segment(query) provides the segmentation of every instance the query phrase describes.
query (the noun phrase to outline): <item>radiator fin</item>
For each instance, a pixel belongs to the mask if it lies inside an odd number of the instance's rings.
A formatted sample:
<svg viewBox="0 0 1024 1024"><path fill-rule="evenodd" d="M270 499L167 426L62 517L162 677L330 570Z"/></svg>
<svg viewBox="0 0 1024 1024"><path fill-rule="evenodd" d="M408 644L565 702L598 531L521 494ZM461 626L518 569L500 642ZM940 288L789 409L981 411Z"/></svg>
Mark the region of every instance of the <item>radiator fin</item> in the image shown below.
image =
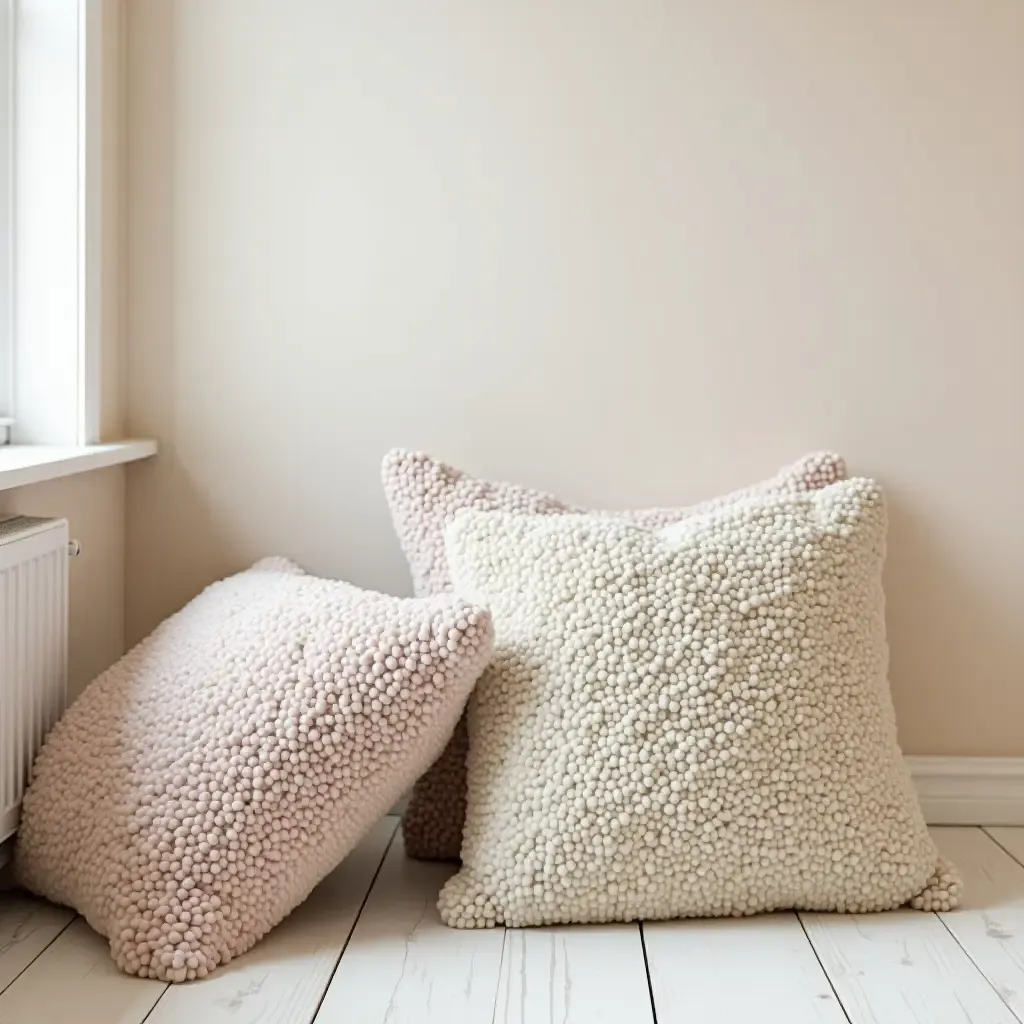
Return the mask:
<svg viewBox="0 0 1024 1024"><path fill-rule="evenodd" d="M66 685L68 590L67 523L62 520L43 520L20 517L0 523L0 843L16 830L22 795L30 780L33 760L47 733L64 709Z"/></svg>

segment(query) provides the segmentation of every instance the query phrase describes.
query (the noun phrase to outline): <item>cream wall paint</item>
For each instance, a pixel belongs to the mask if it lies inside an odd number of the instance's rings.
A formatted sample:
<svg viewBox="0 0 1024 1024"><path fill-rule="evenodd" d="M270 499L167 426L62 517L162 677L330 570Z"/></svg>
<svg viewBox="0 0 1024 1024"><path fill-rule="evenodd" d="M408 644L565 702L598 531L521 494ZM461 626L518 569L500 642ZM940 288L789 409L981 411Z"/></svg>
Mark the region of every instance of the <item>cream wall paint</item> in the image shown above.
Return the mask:
<svg viewBox="0 0 1024 1024"><path fill-rule="evenodd" d="M616 505L689 501L762 476L808 449L830 446L846 454L854 471L879 476L893 497L889 590L893 684L904 745L910 753L1024 755L1024 645L1017 614L1024 600L1024 477L1018 448L1024 435L1024 4L988 0L876 0L855 4L577 0L558 3L204 0L137 0L129 7L129 429L162 441L162 457L128 471L127 630L133 641L216 577L272 551L291 555L312 570L403 593L409 586L378 483L378 458L393 443L424 448L473 470L554 490L576 501Z"/></svg>

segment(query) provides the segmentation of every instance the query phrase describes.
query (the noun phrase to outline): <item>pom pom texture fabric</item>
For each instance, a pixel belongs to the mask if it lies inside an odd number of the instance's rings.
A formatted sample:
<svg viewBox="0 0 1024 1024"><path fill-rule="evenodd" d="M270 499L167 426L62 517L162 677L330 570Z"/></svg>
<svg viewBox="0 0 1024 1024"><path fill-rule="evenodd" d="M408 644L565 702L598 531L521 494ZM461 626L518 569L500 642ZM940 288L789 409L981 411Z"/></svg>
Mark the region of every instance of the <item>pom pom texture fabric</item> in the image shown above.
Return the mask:
<svg viewBox="0 0 1024 1024"><path fill-rule="evenodd" d="M656 532L591 517L531 517L464 511L449 530L449 556L457 590L491 606L496 630L495 653L469 703L468 807L460 872L445 885L438 902L443 921L455 927L517 926L750 914L784 908L862 913L902 906L945 911L959 902L959 879L939 855L928 833L898 746L889 688L881 580L886 523L882 494L871 481L852 480L806 495L751 499Z"/></svg>
<svg viewBox="0 0 1024 1024"><path fill-rule="evenodd" d="M292 564L276 558L210 587L88 687L49 736L36 762L34 779L25 797L16 858L18 879L34 892L79 910L93 928L108 937L117 965L130 974L176 982L199 978L248 949L307 896L313 886L339 862L442 750L491 651L492 633L488 611L450 596L422 600L393 598L303 574Z"/></svg>
<svg viewBox="0 0 1024 1024"><path fill-rule="evenodd" d="M576 508L548 494L507 483L482 481L424 454L394 449L384 457L382 469L384 488L398 537L410 568L417 597L452 591L444 540L445 527L461 509L543 515L586 514L588 510ZM403 822L406 852L420 859L459 860L466 795L466 726L463 720L440 758L415 785ZM833 453L813 453L782 469L775 476L750 487L689 507L590 513L629 521L650 528L665 526L688 516L703 514L748 496L766 493L797 493L819 489L846 477L844 461Z"/></svg>
<svg viewBox="0 0 1024 1024"><path fill-rule="evenodd" d="M459 510L468 509L536 515L587 514L623 520L653 529L674 523L685 517L703 514L746 497L769 493L794 493L817 490L846 477L845 461L835 453L811 453L779 471L775 476L745 488L690 506L633 510L590 510L574 506L549 494L509 483L483 481L425 454L396 449L387 453L382 464L382 480L393 522L412 575L414 594L421 597L452 591L452 582L445 550L445 529Z"/></svg>

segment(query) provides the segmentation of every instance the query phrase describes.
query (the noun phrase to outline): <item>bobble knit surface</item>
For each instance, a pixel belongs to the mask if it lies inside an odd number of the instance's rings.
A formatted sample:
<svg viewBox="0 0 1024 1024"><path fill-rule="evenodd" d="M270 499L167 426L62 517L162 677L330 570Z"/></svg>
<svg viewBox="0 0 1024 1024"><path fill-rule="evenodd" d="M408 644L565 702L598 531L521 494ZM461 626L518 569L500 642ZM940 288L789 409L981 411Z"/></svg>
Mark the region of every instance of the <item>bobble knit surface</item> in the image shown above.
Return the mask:
<svg viewBox="0 0 1024 1024"><path fill-rule="evenodd" d="M422 597L451 591L452 585L445 552L444 531L457 512L464 509L543 515L587 513L548 494L511 484L482 481L424 454L393 449L383 459L382 478L394 525L411 571L415 593ZM459 860L466 801L466 728L463 720L443 754L415 785L403 822L405 849L411 856L422 859ZM596 512L590 514L626 520L650 528L664 526L689 516L703 514L747 496L768 493L793 493L816 490L846 477L844 461L832 453L812 453L783 469L775 476L750 487L691 507Z"/></svg>
<svg viewBox="0 0 1024 1024"><path fill-rule="evenodd" d="M399 599L308 576L282 558L270 560L210 587L89 686L50 733L36 762L34 778L25 798L15 863L20 882L49 900L73 906L108 940L116 962L127 973L176 982L200 978L245 951L307 897L442 750L492 649L489 612L457 598Z"/></svg>
<svg viewBox="0 0 1024 1024"><path fill-rule="evenodd" d="M536 517L463 511L448 530L448 554L456 589L491 608L495 626L495 653L469 703L468 802L460 872L445 885L438 902L443 921L458 928L751 914L785 908L858 913L910 905L925 910L949 910L959 901L960 881L930 839L897 740L889 688L881 576L887 516L879 487L857 478L809 494L748 499L655 532L590 516Z"/></svg>

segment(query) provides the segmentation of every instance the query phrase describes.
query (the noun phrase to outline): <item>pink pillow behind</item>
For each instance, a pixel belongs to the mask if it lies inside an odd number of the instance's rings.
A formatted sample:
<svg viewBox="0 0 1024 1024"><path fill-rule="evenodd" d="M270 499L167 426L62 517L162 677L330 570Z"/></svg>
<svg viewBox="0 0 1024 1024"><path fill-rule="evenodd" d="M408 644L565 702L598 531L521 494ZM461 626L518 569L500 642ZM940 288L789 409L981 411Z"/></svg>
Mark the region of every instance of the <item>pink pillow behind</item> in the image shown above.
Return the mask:
<svg viewBox="0 0 1024 1024"><path fill-rule="evenodd" d="M415 594L423 596L450 592L452 585L445 549L445 529L460 509L543 515L568 514L594 514L628 521L654 530L684 518L705 513L748 496L814 491L846 478L846 465L840 456L825 452L809 454L760 483L692 506L597 512L570 505L547 493L507 483L479 480L428 455L396 449L384 455L382 478L395 529L410 568ZM403 822L406 851L415 858L432 860L459 860L466 807L466 754L468 747L466 720L463 715L444 753L415 785Z"/></svg>

